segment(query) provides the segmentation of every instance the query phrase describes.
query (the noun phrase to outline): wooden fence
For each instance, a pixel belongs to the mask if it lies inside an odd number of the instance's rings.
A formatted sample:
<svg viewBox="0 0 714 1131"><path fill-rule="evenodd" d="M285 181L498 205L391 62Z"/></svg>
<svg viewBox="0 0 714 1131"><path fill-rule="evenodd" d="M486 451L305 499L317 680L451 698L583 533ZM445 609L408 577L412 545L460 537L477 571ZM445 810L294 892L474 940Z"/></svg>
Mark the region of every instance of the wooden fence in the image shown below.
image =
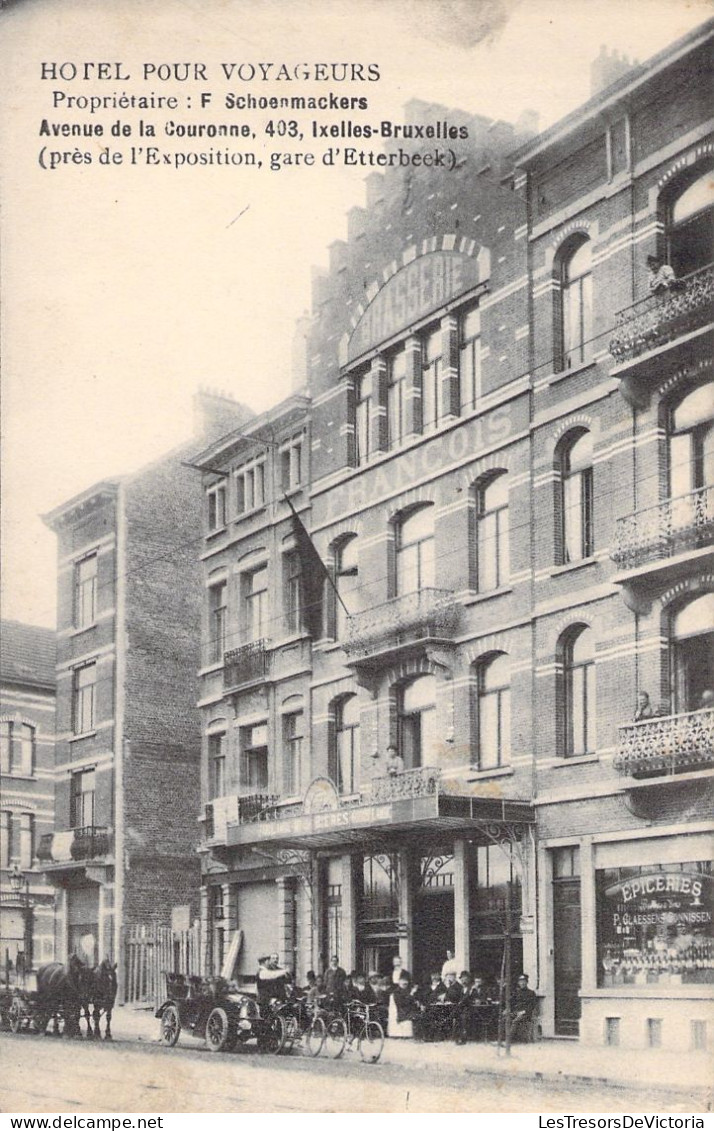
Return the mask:
<svg viewBox="0 0 714 1131"><path fill-rule="evenodd" d="M127 927L123 929L124 979L124 1000L128 1003L142 1003L157 1005L165 998L165 976L167 972L182 973L186 975L200 974L200 924L196 923L186 930L176 931L169 927L152 925Z"/></svg>

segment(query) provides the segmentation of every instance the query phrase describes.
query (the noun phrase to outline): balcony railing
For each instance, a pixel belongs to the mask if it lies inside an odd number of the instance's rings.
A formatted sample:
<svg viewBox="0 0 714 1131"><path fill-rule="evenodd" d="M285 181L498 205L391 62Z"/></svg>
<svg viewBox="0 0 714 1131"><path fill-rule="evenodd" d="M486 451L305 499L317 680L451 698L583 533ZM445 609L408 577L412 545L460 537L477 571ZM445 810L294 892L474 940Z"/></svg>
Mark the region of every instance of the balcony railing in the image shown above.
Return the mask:
<svg viewBox="0 0 714 1131"><path fill-rule="evenodd" d="M270 653L268 639L260 639L241 646L226 653L224 659L224 690L233 690L249 684L263 681L268 674Z"/></svg>
<svg viewBox="0 0 714 1131"><path fill-rule="evenodd" d="M396 597L391 600L349 617L347 638L343 646L349 656L368 655L382 650L382 646L399 645L421 639L436 638L450 638L456 629L459 611L452 590L434 588L425 588Z"/></svg>
<svg viewBox="0 0 714 1131"><path fill-rule="evenodd" d="M394 801L407 798L424 797L437 793L441 774L441 768L426 766L391 775L372 778L371 789L371 799L376 802Z"/></svg>
<svg viewBox="0 0 714 1131"><path fill-rule="evenodd" d="M112 834L108 828L97 826L88 826L64 832L44 834L40 837L37 852L37 860L43 863L65 863L103 858L111 854L113 846Z"/></svg>
<svg viewBox="0 0 714 1131"><path fill-rule="evenodd" d="M648 562L670 557L682 552L710 544L714 533L714 486L705 486L687 494L632 514L618 520L616 530L615 547L611 555L612 559L623 569L633 568Z"/></svg>
<svg viewBox="0 0 714 1131"><path fill-rule="evenodd" d="M614 760L614 766L621 773L637 777L652 774L675 774L714 766L714 709L706 708L692 712L643 720L619 728L619 748Z"/></svg>
<svg viewBox="0 0 714 1131"><path fill-rule="evenodd" d="M620 364L665 344L677 337L705 325L712 320L712 304L714 297L714 265L709 265L676 281L670 289L648 296L617 314L615 330L608 349L616 362Z"/></svg>
<svg viewBox="0 0 714 1131"><path fill-rule="evenodd" d="M271 819L275 816L276 806L280 799L278 794L257 793L241 796L234 794L216 798L205 806L205 840L225 840L228 822L243 824L258 820Z"/></svg>

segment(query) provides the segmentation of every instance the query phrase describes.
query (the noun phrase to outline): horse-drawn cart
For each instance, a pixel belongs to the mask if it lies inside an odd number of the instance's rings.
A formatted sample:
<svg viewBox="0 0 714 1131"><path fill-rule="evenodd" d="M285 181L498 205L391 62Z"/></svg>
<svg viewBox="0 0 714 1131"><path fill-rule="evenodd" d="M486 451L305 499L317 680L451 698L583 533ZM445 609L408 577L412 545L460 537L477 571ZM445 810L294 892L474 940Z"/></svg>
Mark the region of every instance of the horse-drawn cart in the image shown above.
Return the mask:
<svg viewBox="0 0 714 1131"><path fill-rule="evenodd" d="M222 978L203 979L198 977L166 974L167 998L156 1011L156 1017L160 1019L160 1041L167 1047L175 1047L183 1030L199 1039L204 1039L208 1049L215 1052L229 1051L254 1039L260 1051L278 1054L290 1051L297 1041L303 1039L310 1055L318 1055L324 1042L324 1024L319 1018L304 1026L300 1026L294 1012L278 1004L269 1008L261 1008L253 994L234 989Z"/></svg>
<svg viewBox="0 0 714 1131"><path fill-rule="evenodd" d="M54 1013L45 995L38 990L36 975L28 973L23 980L23 984L14 986L9 992L9 1000L2 1013L7 1019L7 1023L11 1031L16 1034L24 1030L33 1030L39 1033L44 1033L50 1020Z"/></svg>
<svg viewBox="0 0 714 1131"><path fill-rule="evenodd" d="M54 1033L59 1034L61 1025L64 1035L80 1036L80 1014L84 1014L87 1027L87 1036L100 1037L100 1014L105 1016L105 1039L111 1040L111 1017L117 989L115 967L107 959L94 969L73 954L67 964L52 963L41 966L36 973L27 972L22 981L4 991L0 1006L3 1019L14 1034L29 1030L44 1035L50 1020L54 1020Z"/></svg>

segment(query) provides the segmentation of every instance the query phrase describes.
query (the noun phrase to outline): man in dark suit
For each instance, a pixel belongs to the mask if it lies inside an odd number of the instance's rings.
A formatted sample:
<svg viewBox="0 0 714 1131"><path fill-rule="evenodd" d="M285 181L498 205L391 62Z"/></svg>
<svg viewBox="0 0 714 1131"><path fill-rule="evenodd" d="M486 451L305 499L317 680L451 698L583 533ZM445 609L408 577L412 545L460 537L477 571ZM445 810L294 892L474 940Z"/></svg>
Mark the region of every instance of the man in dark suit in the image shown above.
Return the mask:
<svg viewBox="0 0 714 1131"><path fill-rule="evenodd" d="M330 959L329 966L325 972L323 980L324 986L324 991L331 1003L337 1007L341 1005L344 1000L345 994L345 986L347 978L346 971L339 965L339 959L337 955L333 955Z"/></svg>
<svg viewBox="0 0 714 1131"><path fill-rule="evenodd" d="M522 973L517 980L515 989L511 996L510 1014L511 1026L511 1040L532 1041L532 1025L538 1002L536 993L528 987L528 975ZM501 1035L505 1035L505 1021L506 1015L504 1010L501 1020Z"/></svg>

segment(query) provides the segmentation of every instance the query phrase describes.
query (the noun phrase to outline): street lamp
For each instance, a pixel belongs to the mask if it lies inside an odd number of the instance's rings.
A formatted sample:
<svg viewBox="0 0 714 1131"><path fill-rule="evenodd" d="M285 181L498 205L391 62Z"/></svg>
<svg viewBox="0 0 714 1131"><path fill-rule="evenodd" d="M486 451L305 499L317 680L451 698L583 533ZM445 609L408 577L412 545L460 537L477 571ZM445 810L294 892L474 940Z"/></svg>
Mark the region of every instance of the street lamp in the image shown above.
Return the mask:
<svg viewBox="0 0 714 1131"><path fill-rule="evenodd" d="M32 927L31 920L32 910L30 906L29 880L20 868L17 863L13 863L8 872L8 876L11 892L20 905L23 925L24 938L22 951L18 951L16 958L16 970L18 975L24 976L25 972L32 968Z"/></svg>
<svg viewBox="0 0 714 1131"><path fill-rule="evenodd" d="M14 894L23 902L29 898L29 881L19 867L17 863L14 863L9 870L8 876L11 889Z"/></svg>

